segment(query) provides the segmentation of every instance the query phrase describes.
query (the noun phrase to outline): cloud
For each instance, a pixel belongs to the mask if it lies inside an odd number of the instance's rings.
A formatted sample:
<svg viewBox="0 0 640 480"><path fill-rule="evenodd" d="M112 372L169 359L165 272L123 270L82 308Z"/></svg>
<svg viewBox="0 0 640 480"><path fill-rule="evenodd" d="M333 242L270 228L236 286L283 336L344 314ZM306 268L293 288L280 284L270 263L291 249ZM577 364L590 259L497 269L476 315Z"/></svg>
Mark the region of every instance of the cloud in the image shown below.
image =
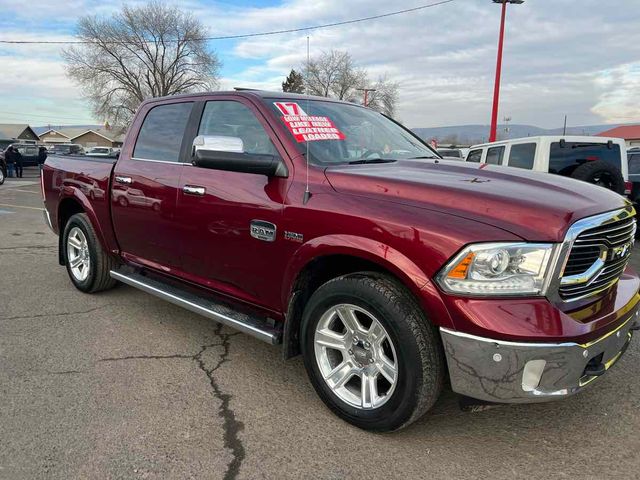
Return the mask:
<svg viewBox="0 0 640 480"><path fill-rule="evenodd" d="M604 118L608 123L624 123L640 120L640 62L630 63L611 70L602 72L596 79L596 83L600 88L602 92L599 97L598 103L592 107L592 112Z"/></svg>
<svg viewBox="0 0 640 480"><path fill-rule="evenodd" d="M259 37L236 41L212 42L224 62L222 85L277 89L290 69L303 63L306 53L306 36L310 34L312 54L332 49L348 50L358 64L367 68L373 78L385 73L400 84L398 116L411 127L475 123L488 123L491 105L500 9L488 0L458 0L451 3L408 14L362 23L308 32ZM509 5L503 71L500 116L509 115L514 123L530 123L545 127L559 126L566 113L573 125L605 122L640 121L637 96L639 77L640 11L635 0L617 0L615 8L600 0L557 0L551 3L529 0L520 6ZM212 36L300 27L369 16L398 8L407 8L427 2L418 0L400 5L383 0L354 0L347 2L336 0L289 0L263 8L229 3L190 0L176 4L191 12L208 26ZM58 48L35 47L0 48L0 54L14 57L13 68L22 75L29 75L34 69L31 59L42 58L51 76L51 94L36 80L27 80L21 99L33 95L35 102L67 92L69 101L78 101L79 91L60 75ZM73 18L40 17L39 4L45 12L53 4L37 0L29 10L38 11L36 18L28 20L36 28L3 32L0 37L46 36L51 29L58 36L72 35ZM72 0L79 10L88 14L104 13L119 8L120 2L100 6L81 0ZM15 75L1 83L0 103L5 103L5 91L20 92L20 81ZM15 0L4 0L3 6L7 13L18 15L22 4ZM38 90L30 89L35 81Z"/></svg>

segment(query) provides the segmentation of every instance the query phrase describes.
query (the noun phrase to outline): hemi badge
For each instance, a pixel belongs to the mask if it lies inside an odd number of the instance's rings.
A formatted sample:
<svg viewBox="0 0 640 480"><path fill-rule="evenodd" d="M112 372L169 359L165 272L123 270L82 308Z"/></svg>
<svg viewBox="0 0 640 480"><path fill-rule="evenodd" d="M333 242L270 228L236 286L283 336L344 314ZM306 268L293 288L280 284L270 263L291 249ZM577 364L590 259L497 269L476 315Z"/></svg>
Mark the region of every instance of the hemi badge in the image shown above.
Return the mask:
<svg viewBox="0 0 640 480"><path fill-rule="evenodd" d="M285 231L284 234L284 239L289 240L301 243L303 242L303 234L298 233L289 231Z"/></svg>

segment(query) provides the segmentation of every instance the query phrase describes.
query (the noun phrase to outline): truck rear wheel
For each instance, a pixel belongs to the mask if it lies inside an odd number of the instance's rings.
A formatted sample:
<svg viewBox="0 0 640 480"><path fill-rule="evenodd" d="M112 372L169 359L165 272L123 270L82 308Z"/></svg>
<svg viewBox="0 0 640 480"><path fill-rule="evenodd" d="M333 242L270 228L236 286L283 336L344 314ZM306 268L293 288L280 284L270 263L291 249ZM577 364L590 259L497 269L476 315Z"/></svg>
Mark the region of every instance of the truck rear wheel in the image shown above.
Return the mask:
<svg viewBox="0 0 640 480"><path fill-rule="evenodd" d="M93 293L109 289L116 285L116 281L110 277L110 272L117 262L113 258L105 253L86 214L80 213L72 216L65 226L62 245L66 268L69 276L75 287L86 293Z"/></svg>
<svg viewBox="0 0 640 480"><path fill-rule="evenodd" d="M302 322L302 350L305 366L315 390L328 407L341 418L361 428L374 431L393 431L410 424L432 407L441 392L444 374L444 362L441 345L436 330L429 322L413 297L400 283L388 276L370 272L364 272L339 277L324 284L312 295L305 309Z"/></svg>

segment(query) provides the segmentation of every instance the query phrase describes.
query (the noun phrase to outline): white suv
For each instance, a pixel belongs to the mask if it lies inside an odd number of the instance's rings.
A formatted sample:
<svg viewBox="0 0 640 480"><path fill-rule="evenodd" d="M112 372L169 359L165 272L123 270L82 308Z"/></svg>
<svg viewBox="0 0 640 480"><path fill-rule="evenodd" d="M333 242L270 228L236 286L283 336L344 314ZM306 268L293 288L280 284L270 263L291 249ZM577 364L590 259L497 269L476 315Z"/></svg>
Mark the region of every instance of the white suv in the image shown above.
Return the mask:
<svg viewBox="0 0 640 480"><path fill-rule="evenodd" d="M628 180L628 172L626 147L623 139L615 138L584 136L536 136L495 142L472 146L465 161L507 166L557 174L582 180L608 188L618 193L627 195L631 193L631 184Z"/></svg>

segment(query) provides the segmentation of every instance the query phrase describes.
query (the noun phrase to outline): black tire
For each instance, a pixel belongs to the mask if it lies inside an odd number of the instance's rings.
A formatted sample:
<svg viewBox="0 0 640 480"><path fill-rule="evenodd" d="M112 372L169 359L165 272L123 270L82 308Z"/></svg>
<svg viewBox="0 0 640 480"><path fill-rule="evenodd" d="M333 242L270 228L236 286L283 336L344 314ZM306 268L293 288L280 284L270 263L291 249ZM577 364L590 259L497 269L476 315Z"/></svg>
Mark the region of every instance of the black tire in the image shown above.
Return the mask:
<svg viewBox="0 0 640 480"><path fill-rule="evenodd" d="M4 170L0 165L0 185L4 184L6 175Z"/></svg>
<svg viewBox="0 0 640 480"><path fill-rule="evenodd" d="M622 195L624 195L625 187L624 179L621 170L604 161L593 161L582 164L575 169L571 175L572 178L594 184L602 186Z"/></svg>
<svg viewBox="0 0 640 480"><path fill-rule="evenodd" d="M64 230L63 239L61 244L64 261L69 277L76 288L85 293L95 293L113 288L117 282L110 275L110 271L117 265L117 261L111 256L105 253L86 214L79 213L72 216L67 223ZM74 227L80 228L87 240L90 263L89 272L87 278L83 280L78 280L72 272L68 259L68 240L69 234Z"/></svg>
<svg viewBox="0 0 640 480"><path fill-rule="evenodd" d="M381 432L398 430L418 419L433 406L440 394L445 373L444 355L437 330L427 319L415 299L405 287L391 277L373 272L362 272L339 277L324 284L312 295L305 308L301 328L301 347L305 365L311 382L319 396L334 413L346 421L362 429ZM371 409L358 408L342 400L325 381L316 360L314 345L315 330L324 313L333 306L345 303L351 304L371 312L384 327L396 350L398 370L397 384L390 396L381 406Z"/></svg>

